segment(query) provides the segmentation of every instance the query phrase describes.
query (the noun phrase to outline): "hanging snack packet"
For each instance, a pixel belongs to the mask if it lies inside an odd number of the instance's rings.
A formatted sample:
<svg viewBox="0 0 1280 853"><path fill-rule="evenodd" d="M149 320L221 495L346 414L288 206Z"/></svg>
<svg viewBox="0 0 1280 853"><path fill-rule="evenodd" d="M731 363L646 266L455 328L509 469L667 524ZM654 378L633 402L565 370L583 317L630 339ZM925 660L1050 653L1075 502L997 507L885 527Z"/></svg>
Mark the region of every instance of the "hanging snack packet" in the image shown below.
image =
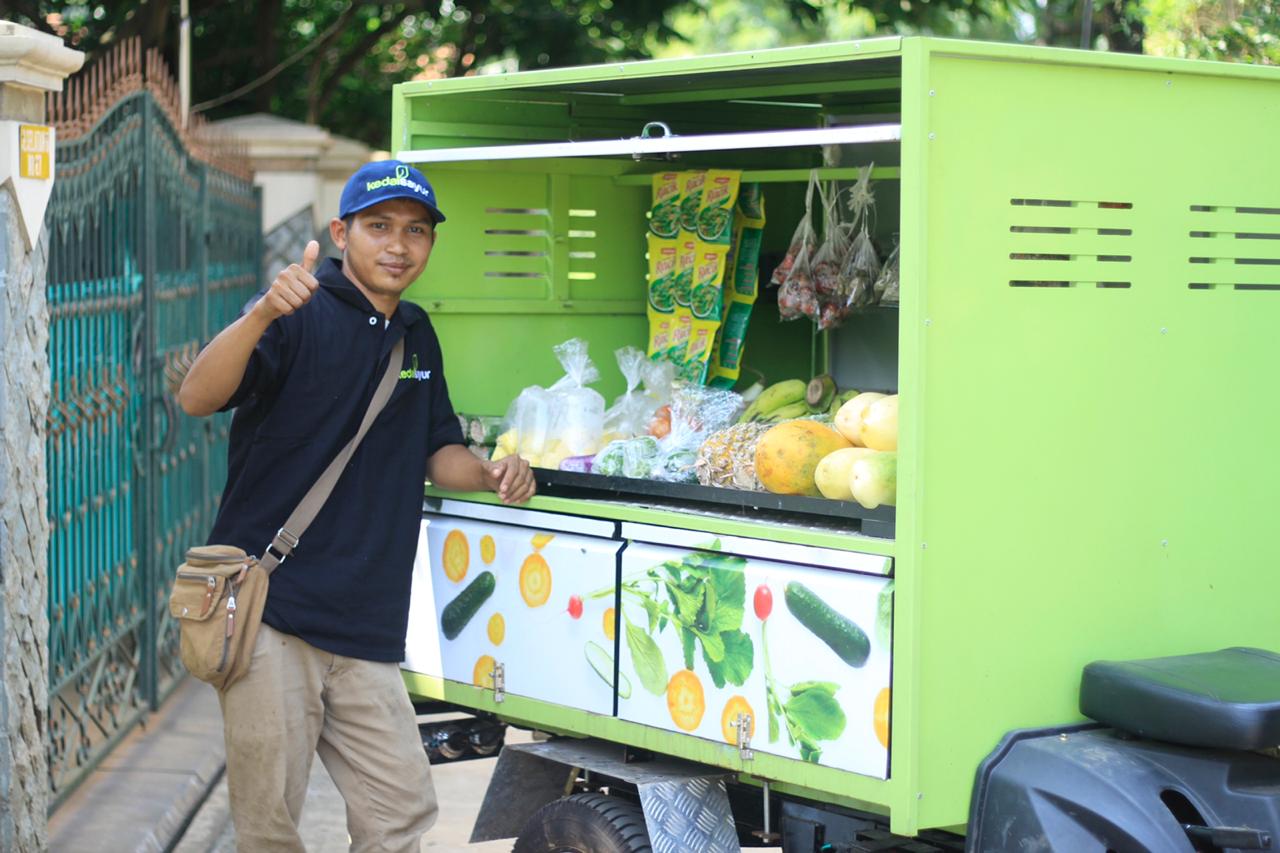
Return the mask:
<svg viewBox="0 0 1280 853"><path fill-rule="evenodd" d="M816 170L811 171L805 204L805 213L793 236L787 256L773 275L772 281L779 284L778 302L781 320L788 320L806 317L817 320L819 312L818 302L813 279L812 258L817 250L817 237L813 222L813 198L815 190L819 183Z"/></svg>

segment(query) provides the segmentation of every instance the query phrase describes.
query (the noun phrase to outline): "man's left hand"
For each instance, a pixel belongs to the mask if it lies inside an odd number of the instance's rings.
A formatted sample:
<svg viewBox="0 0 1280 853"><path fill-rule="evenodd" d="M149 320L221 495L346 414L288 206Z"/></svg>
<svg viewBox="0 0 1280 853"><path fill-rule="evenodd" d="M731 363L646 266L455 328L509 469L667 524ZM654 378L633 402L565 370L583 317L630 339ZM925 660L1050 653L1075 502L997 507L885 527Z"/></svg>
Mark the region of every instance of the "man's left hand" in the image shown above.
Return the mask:
<svg viewBox="0 0 1280 853"><path fill-rule="evenodd" d="M511 455L497 461L483 461L484 478L489 489L495 492L505 504L523 504L533 497L536 491L536 484L530 467L524 459L516 455Z"/></svg>

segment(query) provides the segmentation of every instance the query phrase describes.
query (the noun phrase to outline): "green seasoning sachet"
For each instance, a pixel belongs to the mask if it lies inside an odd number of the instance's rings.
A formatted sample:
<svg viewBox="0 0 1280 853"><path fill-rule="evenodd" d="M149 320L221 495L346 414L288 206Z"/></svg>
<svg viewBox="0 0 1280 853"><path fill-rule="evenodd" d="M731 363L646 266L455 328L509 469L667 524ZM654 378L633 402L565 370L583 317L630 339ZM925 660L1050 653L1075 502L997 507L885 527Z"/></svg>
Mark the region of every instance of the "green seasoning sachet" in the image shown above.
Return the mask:
<svg viewBox="0 0 1280 853"><path fill-rule="evenodd" d="M675 304L671 342L671 361L676 364L677 375L686 379L685 355L690 337L693 317L690 304L697 245L696 222L707 172L699 170L678 172L681 216L680 229L677 239L676 265L673 291Z"/></svg>
<svg viewBox="0 0 1280 853"><path fill-rule="evenodd" d="M701 191L701 197L695 219L696 239L694 243L693 277L690 294L691 326L684 368L679 371L682 378L701 384L706 382L717 333L723 316L724 283L728 269L727 261L732 234L732 222L741 180L741 171L713 169L706 172ZM682 240L689 238L682 219Z"/></svg>
<svg viewBox="0 0 1280 853"><path fill-rule="evenodd" d="M764 198L759 184L743 183L739 190L724 290L724 320L718 332L709 368L710 386L732 388L739 376L749 318L758 295L759 257L765 219Z"/></svg>

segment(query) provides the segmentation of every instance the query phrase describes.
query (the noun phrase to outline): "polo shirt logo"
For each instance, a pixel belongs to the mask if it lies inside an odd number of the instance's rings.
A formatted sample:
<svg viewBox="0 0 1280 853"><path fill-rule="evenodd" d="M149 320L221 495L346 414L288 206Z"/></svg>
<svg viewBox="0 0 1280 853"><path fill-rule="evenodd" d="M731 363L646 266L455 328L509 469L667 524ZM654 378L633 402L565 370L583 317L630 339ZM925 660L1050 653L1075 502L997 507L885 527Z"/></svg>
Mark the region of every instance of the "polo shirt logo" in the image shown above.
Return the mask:
<svg viewBox="0 0 1280 853"><path fill-rule="evenodd" d="M412 356L410 368L401 371L399 377L402 380L408 380L425 381L431 379L431 370L418 370L418 356L415 352Z"/></svg>

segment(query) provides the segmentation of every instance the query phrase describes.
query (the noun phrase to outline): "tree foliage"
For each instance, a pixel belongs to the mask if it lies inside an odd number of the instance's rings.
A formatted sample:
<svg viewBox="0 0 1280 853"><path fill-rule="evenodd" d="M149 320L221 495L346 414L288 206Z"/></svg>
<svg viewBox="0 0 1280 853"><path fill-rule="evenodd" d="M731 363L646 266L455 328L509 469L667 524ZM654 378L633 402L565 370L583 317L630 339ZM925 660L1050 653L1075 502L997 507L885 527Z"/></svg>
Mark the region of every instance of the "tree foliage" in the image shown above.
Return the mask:
<svg viewBox="0 0 1280 853"><path fill-rule="evenodd" d="M189 0L193 56L192 105L214 118L259 111L311 122L382 148L388 144L391 86L409 79L745 49L890 34L929 34L1081 47L1085 0L536 0L405 0L396 3L361 0ZM1167 55L1274 63L1280 61L1280 0L1093 0L1088 47L1136 52L1148 49ZM176 69L180 0L0 0L0 16L56 33L93 58L124 39L139 36L146 47L159 47Z"/></svg>

